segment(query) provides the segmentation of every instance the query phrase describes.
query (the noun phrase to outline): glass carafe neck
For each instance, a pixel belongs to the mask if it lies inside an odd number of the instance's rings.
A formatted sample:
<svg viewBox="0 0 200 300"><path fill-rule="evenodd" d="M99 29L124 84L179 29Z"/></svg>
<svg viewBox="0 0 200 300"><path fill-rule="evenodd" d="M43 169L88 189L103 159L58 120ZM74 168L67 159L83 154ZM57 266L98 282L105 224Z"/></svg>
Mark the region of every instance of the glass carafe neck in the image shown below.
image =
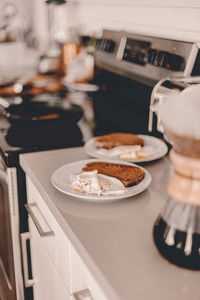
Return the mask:
<svg viewBox="0 0 200 300"><path fill-rule="evenodd" d="M172 149L170 153L170 158L174 166L175 173L173 177L168 186L168 192L170 196L182 202L196 205L200 206L200 159L181 155Z"/></svg>

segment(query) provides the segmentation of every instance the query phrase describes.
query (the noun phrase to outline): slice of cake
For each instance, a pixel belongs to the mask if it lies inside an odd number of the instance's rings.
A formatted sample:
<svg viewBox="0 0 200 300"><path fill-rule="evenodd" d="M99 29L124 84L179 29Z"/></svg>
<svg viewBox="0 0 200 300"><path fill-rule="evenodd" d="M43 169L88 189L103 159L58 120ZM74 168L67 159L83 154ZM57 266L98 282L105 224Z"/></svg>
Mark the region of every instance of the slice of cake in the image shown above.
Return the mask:
<svg viewBox="0 0 200 300"><path fill-rule="evenodd" d="M145 175L145 172L140 167L136 166L124 165L124 164L101 162L98 161L96 162L87 163L85 167L81 170L84 171L92 171L97 170L98 173L117 178L118 179L123 183L125 187L129 187L137 184L142 181Z"/></svg>
<svg viewBox="0 0 200 300"><path fill-rule="evenodd" d="M101 148L110 149L118 146L125 145L139 145L143 146L144 145L144 141L142 138L135 134L129 133L112 133L110 134L104 135L96 138L95 140L95 144L97 148Z"/></svg>

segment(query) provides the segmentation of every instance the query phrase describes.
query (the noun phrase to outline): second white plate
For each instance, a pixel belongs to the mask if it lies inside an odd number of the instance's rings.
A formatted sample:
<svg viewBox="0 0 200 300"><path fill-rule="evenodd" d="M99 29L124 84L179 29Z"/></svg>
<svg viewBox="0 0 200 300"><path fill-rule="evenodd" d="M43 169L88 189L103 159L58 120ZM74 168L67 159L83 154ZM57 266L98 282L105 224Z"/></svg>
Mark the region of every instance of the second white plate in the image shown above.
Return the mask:
<svg viewBox="0 0 200 300"><path fill-rule="evenodd" d="M139 135L140 137L144 139L144 145L152 147L155 150L153 154L146 158L138 159L133 159L129 160L123 159L125 161L136 163L149 162L160 158L165 156L167 154L168 150L168 148L166 144L161 140L155 137L150 136L146 135ZM87 154L95 158L99 158L110 159L110 157L109 157L105 155L101 155L98 153L99 147L98 149L95 145L95 140L96 138L94 137L87 141L84 146L84 149ZM120 157L118 156L114 157L112 157L113 160L120 160Z"/></svg>

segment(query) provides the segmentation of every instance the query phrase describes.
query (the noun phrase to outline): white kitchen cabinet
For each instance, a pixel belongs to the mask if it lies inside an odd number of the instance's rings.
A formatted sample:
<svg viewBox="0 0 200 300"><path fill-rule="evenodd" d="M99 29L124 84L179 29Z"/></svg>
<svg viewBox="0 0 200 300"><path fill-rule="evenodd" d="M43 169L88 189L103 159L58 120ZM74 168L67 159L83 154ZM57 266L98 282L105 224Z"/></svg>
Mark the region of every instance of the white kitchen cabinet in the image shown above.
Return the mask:
<svg viewBox="0 0 200 300"><path fill-rule="evenodd" d="M32 268L33 278L35 282L33 286L34 300L43 300L45 299L52 300L60 299L58 300L70 300L70 296L64 284L50 258L42 242L41 237L32 221L29 216L29 227L31 235L30 241L31 249L31 256Z"/></svg>
<svg viewBox="0 0 200 300"><path fill-rule="evenodd" d="M71 284L72 294L76 293L77 294L77 298L73 298L79 300L78 294L80 293L80 300L109 300L106 296L101 288L94 278L89 270L72 245L71 246ZM85 298L84 296L85 293Z"/></svg>
<svg viewBox="0 0 200 300"><path fill-rule="evenodd" d="M28 176L26 179L27 185L27 205L26 205L29 215L30 247L31 245L31 260L34 283L33 288L34 294L34 300L101 300L109 300L104 294L102 290L95 280L85 264L70 242L43 199L31 180ZM30 280L30 284L33 284L33 281Z"/></svg>
<svg viewBox="0 0 200 300"><path fill-rule="evenodd" d="M70 290L70 252L69 254L70 248L70 243L67 237L59 225L43 199L31 180L27 176L27 198L29 214L31 214L34 219L36 224L40 224L43 228L39 230L44 231L42 241L52 261L65 284L69 292Z"/></svg>

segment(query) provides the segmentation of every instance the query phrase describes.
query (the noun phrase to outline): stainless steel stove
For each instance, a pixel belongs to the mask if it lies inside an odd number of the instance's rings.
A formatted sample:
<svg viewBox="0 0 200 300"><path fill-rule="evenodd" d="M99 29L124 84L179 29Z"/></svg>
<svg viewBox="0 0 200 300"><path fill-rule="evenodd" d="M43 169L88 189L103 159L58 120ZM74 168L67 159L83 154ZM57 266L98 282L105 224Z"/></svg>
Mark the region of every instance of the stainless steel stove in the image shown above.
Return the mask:
<svg viewBox="0 0 200 300"><path fill-rule="evenodd" d="M83 136L78 124L68 124L68 128L63 128L62 125L54 128L57 123L53 123L52 127L45 128L25 127L11 125L5 117L0 117L0 199L0 231L1 235L0 248L0 300L29 300L33 299L32 288L25 287L23 269L21 258L21 251L20 234L28 230L28 220L24 205L26 202L26 187L25 176L19 164L19 154L28 152L41 151L51 149L65 148L79 146L83 145ZM29 265L29 275L31 278L31 268ZM30 256L28 244L27 246L28 256Z"/></svg>
<svg viewBox="0 0 200 300"><path fill-rule="evenodd" d="M95 81L101 88L94 98L94 108L96 123L95 134L98 135L105 133L116 131L124 131L128 132L150 134L148 130L149 109L152 90L156 83L161 79L166 78L158 92L162 94L170 94L176 90L180 90L184 88L182 84L173 83L173 78L180 77L200 76L200 55L199 44L190 42L178 41L161 38L140 35L122 31L120 32L109 30L104 30L102 38L97 41L97 47L95 55L95 63L96 67L95 74ZM156 119L154 115L154 120L152 134L156 136L160 136L156 127Z"/></svg>

